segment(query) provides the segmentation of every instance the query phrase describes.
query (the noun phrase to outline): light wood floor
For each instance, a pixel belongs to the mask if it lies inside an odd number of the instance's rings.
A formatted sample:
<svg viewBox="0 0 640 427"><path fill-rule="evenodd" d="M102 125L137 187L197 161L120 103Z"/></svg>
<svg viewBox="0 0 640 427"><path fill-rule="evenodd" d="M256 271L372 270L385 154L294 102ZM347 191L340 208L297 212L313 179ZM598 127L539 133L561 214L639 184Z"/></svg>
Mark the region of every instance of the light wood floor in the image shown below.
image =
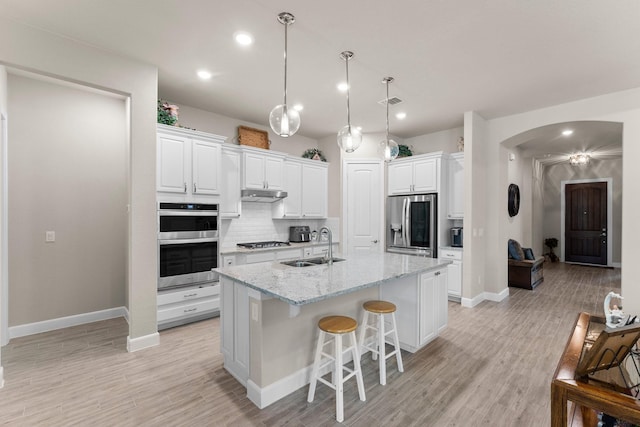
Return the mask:
<svg viewBox="0 0 640 427"><path fill-rule="evenodd" d="M247 399L245 390L223 369L219 346L219 322L217 318L161 332L161 346L133 353L126 353L127 323L121 318L12 340L1 350L6 384L0 391L0 424L25 426L320 426L336 424L333 395L327 387L319 385L314 403L306 403L306 387L261 411ZM448 329L425 349L413 354L403 352L405 373L397 373L394 361L389 362L387 386L378 385L376 365L367 355L363 360L367 402L359 402L355 380L345 384L345 426L549 426L549 398L550 380L578 311L602 314L602 300L610 290L620 291L620 270L546 263L545 282L533 291L510 289L510 297L500 303L485 302L470 310L450 302Z"/></svg>

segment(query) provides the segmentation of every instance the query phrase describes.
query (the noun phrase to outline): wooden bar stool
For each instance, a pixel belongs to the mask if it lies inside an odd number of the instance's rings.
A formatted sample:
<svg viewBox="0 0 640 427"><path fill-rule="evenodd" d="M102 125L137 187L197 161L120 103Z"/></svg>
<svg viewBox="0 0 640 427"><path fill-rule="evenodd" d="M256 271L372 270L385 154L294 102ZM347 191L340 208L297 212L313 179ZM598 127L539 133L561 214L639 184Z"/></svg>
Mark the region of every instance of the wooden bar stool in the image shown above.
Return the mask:
<svg viewBox="0 0 640 427"><path fill-rule="evenodd" d="M371 351L373 360L375 360L379 357L379 377L381 386L386 384L386 359L394 355L396 356L397 363L399 372L403 372L403 366L397 330L395 315L396 307L393 303L385 301L374 300L363 303L364 310L359 342L361 353L366 349ZM368 329L376 331L376 341L372 346L366 345L365 341L366 335ZM386 336L393 333L393 342L394 350L386 355ZM384 315L391 315L392 329L386 332ZM377 316L376 322L369 324L369 313Z"/></svg>
<svg viewBox="0 0 640 427"><path fill-rule="evenodd" d="M344 316L328 316L319 320L318 325L320 332L318 339L307 402L313 402L317 380L336 390L336 418L338 422L344 421L343 400L343 384L352 377L356 376L360 401L365 401L365 393L360 362L360 355L356 338L355 331L358 325L355 319ZM353 370L344 366L343 361L344 353L352 351L354 366ZM319 372L331 365L332 381L330 382L322 378ZM343 349L342 336L348 334L351 339L351 346ZM323 351L325 345L334 342L334 350L333 355ZM345 377L344 371L349 372ZM325 342L327 334L329 339Z"/></svg>

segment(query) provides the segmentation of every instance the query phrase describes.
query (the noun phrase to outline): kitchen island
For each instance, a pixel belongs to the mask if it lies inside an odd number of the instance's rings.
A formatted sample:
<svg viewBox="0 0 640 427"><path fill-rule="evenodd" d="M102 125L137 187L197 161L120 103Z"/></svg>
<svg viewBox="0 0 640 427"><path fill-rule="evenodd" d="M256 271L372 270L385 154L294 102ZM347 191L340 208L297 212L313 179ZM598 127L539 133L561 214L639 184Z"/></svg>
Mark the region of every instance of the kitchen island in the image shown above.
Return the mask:
<svg viewBox="0 0 640 427"><path fill-rule="evenodd" d="M318 320L327 315L337 314L350 316L360 321L363 302L373 299L384 299L395 303L400 342L402 349L413 352L432 341L447 324L447 284L446 267L451 261L387 253L349 254L344 261L303 267L295 267L276 262L269 262L235 266L216 269L221 279L221 346L225 369L247 388L247 395L258 407L263 408L292 392L308 384L313 360Z"/></svg>

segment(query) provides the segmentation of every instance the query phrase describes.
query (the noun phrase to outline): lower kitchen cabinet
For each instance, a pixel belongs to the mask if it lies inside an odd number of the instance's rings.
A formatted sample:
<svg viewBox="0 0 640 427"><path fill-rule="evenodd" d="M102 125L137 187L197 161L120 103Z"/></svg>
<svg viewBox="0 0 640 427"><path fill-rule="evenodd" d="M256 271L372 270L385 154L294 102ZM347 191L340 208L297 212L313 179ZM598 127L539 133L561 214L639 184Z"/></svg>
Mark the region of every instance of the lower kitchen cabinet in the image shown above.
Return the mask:
<svg viewBox="0 0 640 427"><path fill-rule="evenodd" d="M164 329L214 316L219 313L220 307L220 284L216 282L215 284L201 285L192 286L178 289L162 291L158 293L157 302L158 311L157 316L158 329Z"/></svg>
<svg viewBox="0 0 640 427"><path fill-rule="evenodd" d="M381 287L380 294L381 299L393 302L396 306L396 316L399 338L401 346L406 351L415 352L436 338L447 326L448 314L447 287L447 269L443 267L438 270L422 274L417 282L414 278L400 278L395 286Z"/></svg>
<svg viewBox="0 0 640 427"><path fill-rule="evenodd" d="M221 314L221 352L224 358L224 367L246 388L249 375L250 350L249 345L250 324L248 287L237 283L222 277L221 282L222 287L221 292L224 309Z"/></svg>
<svg viewBox="0 0 640 427"><path fill-rule="evenodd" d="M453 264L449 264L447 268L448 276L448 294L451 299L459 302L461 297L462 283L462 249L450 249L440 248L440 258L451 260Z"/></svg>

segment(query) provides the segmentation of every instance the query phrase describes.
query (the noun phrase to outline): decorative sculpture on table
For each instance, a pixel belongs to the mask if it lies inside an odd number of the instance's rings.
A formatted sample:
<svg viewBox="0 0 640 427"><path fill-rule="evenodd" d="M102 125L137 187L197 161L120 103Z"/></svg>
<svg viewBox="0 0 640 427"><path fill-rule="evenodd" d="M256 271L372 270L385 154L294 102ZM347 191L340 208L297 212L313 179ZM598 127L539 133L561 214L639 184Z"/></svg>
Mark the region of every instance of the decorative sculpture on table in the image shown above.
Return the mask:
<svg viewBox="0 0 640 427"><path fill-rule="evenodd" d="M623 297L622 296L612 291L606 295L604 302L604 311L606 319L606 325L613 328L626 325L626 322L622 322L625 316L621 306L615 304L611 308L611 299L616 298L622 301Z"/></svg>
<svg viewBox="0 0 640 427"><path fill-rule="evenodd" d="M616 298L622 301L623 297L621 295L612 291L605 297L604 304L604 311L606 319L606 325L611 328L615 328L628 325L639 322L637 316L625 315L622 309L622 306L615 304L611 307L611 299Z"/></svg>

